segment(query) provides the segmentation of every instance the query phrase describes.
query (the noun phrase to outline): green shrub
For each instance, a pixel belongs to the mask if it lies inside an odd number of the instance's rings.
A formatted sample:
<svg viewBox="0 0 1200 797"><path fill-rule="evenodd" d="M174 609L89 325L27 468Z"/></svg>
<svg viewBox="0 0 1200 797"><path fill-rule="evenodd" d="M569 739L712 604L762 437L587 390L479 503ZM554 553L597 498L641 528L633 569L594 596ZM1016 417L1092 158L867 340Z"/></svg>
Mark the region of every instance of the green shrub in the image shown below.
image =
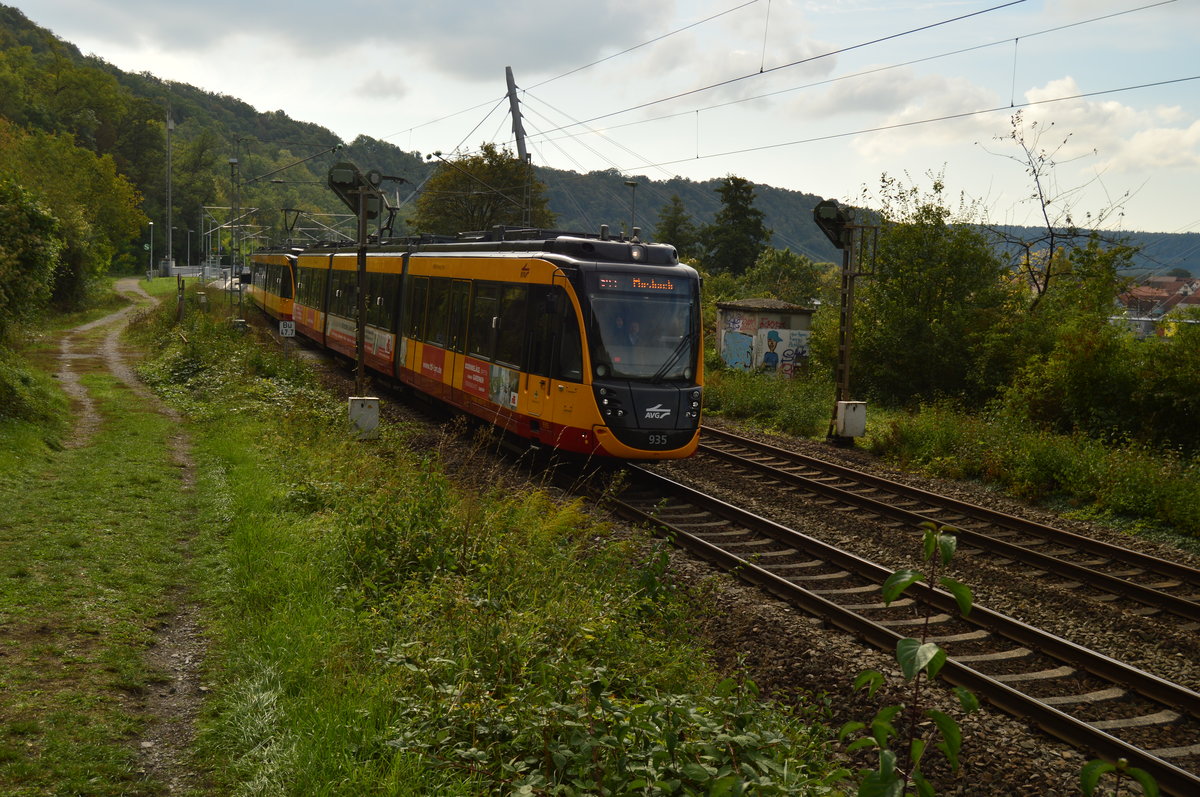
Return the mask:
<svg viewBox="0 0 1200 797"><path fill-rule="evenodd" d="M67 401L65 396L54 386L53 381L41 372L30 368L14 353L0 347L0 420L7 419L29 422L55 428L61 433L65 428Z"/></svg>
<svg viewBox="0 0 1200 797"><path fill-rule="evenodd" d="M943 405L923 407L917 412L896 417L868 440L871 449L900 463L948 478L975 478L1002 486L1013 494L1030 500L1062 500L1091 514L1164 526L1184 535L1200 536L1200 467L1195 459L1158 451L1136 444L1108 444L1079 433L1071 435L1054 434L1000 413L969 415Z"/></svg>
<svg viewBox="0 0 1200 797"><path fill-rule="evenodd" d="M706 377L705 400L706 411L729 418L754 420L779 431L798 436L810 436L823 435L827 429L833 404L833 386L827 379L802 374L790 379L767 374L749 373L727 369L710 371Z"/></svg>

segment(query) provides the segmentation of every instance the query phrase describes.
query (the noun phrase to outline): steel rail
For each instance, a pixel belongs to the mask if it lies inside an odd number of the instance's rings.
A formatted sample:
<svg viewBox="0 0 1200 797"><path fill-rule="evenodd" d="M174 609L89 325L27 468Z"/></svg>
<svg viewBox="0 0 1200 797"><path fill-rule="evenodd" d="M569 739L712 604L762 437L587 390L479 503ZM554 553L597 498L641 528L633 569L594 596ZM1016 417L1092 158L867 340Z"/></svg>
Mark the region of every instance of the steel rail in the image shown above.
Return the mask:
<svg viewBox="0 0 1200 797"><path fill-rule="evenodd" d="M890 491L936 506L941 506L1011 530L1031 533L1099 555L1123 559L1161 574L1182 580L1200 589L1200 570L1172 561L1130 550L1088 537L1000 511L934 493L909 485L763 442L739 436L724 430L704 425L702 433L719 440L768 453L800 464L809 466L871 486Z"/></svg>
<svg viewBox="0 0 1200 797"><path fill-rule="evenodd" d="M1153 774L1163 791L1181 796L1200 793L1200 777L970 667L950 656L941 673L948 683L969 688L997 708L1028 721L1062 741L1114 761L1123 758ZM622 494L608 498L613 511L627 519L661 529L674 543L801 608L883 650L893 650L901 636L890 629L799 586L676 525L671 524L621 498L634 488L628 487ZM1200 694L977 605L965 621L1200 720ZM673 495L713 515L819 558L881 585L891 573L888 569L635 465L627 465L637 489L649 490L656 495ZM922 587L912 594L940 611L958 613L954 597L944 591Z"/></svg>
<svg viewBox="0 0 1200 797"><path fill-rule="evenodd" d="M730 442L798 463L807 464L833 472L838 476L896 492L920 494L920 500L993 523L1005 528L1038 535L1093 553L1122 561L1191 583L1200 582L1200 571L1034 522L932 493L753 441L738 438ZM961 541L985 550L990 550L1025 564L1062 575L1169 613L1200 626L1200 603L1171 593L1028 548L948 521ZM936 513L911 510L760 462L702 443L700 452L754 470L813 493L868 510L877 515L915 526L927 521L937 521Z"/></svg>

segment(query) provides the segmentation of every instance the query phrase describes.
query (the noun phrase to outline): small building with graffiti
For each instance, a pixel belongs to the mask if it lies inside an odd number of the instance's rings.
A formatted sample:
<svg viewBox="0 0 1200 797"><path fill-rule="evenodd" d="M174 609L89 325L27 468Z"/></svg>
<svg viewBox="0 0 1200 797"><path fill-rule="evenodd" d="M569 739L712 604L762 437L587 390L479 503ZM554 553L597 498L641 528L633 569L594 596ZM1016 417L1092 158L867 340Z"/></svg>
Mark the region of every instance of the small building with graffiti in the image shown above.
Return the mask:
<svg viewBox="0 0 1200 797"><path fill-rule="evenodd" d="M813 310L776 299L759 298L717 303L717 341L719 354L726 366L747 371L771 372L789 378L806 365L809 352L809 337Z"/></svg>

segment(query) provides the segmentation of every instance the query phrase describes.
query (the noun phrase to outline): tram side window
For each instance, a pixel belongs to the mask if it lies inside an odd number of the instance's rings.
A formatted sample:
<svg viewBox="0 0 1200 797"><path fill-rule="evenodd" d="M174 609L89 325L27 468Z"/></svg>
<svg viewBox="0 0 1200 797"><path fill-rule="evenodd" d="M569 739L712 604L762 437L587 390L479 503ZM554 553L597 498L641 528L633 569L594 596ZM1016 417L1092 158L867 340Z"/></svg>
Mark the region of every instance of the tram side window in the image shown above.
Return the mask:
<svg viewBox="0 0 1200 797"><path fill-rule="evenodd" d="M383 274L369 274L367 280L367 323L372 326L391 331L394 284L395 276Z"/></svg>
<svg viewBox="0 0 1200 797"><path fill-rule="evenodd" d="M435 278L431 280L428 308L428 315L425 341L440 347L446 347L448 342L449 312L451 280Z"/></svg>
<svg viewBox="0 0 1200 797"><path fill-rule="evenodd" d="M578 324L573 307L563 294L563 300L560 304L561 311L560 322L561 335L554 376L568 381L581 382L583 377L582 343Z"/></svg>
<svg viewBox="0 0 1200 797"><path fill-rule="evenodd" d="M464 352L467 324L467 309L470 292L470 282L459 280L452 284L450 300L449 327L449 348L460 353Z"/></svg>
<svg viewBox="0 0 1200 797"><path fill-rule="evenodd" d="M534 285L529 288L530 316L530 330L526 369L533 374L548 376L552 375L554 356L553 346L558 334L558 317L557 296L552 287L544 285Z"/></svg>
<svg viewBox="0 0 1200 797"><path fill-rule="evenodd" d="M517 367L522 367L521 356L525 337L527 306L527 292L525 286L507 286L502 290L494 360Z"/></svg>
<svg viewBox="0 0 1200 797"><path fill-rule="evenodd" d="M287 265L283 265L279 267L280 273L280 283L279 294L282 299L293 299L292 269Z"/></svg>
<svg viewBox="0 0 1200 797"><path fill-rule="evenodd" d="M378 325L391 332L398 330L398 313L400 313L400 274L384 274L383 279L383 304L380 308L384 316Z"/></svg>
<svg viewBox="0 0 1200 797"><path fill-rule="evenodd" d="M468 332L468 354L486 360L491 360L494 353L494 328L493 319L499 317L499 308L500 286L493 283L476 282L474 288L474 297L471 307Z"/></svg>
<svg viewBox="0 0 1200 797"><path fill-rule="evenodd" d="M532 373L575 382L582 381L582 353L580 336L574 310L564 289L557 286L536 286L530 286L529 302L531 310L529 344L527 355L527 369Z"/></svg>
<svg viewBox="0 0 1200 797"><path fill-rule="evenodd" d="M298 279L297 286L297 300L304 306L323 310L324 300L324 292L327 276L327 271L315 268L297 268Z"/></svg>
<svg viewBox="0 0 1200 797"><path fill-rule="evenodd" d="M356 308L356 273L349 271L334 271L332 275L332 283L331 287L333 292L330 303L330 313L344 317L354 317Z"/></svg>
<svg viewBox="0 0 1200 797"><path fill-rule="evenodd" d="M407 292L404 322L404 336L414 339L422 339L429 279L425 277L410 278Z"/></svg>

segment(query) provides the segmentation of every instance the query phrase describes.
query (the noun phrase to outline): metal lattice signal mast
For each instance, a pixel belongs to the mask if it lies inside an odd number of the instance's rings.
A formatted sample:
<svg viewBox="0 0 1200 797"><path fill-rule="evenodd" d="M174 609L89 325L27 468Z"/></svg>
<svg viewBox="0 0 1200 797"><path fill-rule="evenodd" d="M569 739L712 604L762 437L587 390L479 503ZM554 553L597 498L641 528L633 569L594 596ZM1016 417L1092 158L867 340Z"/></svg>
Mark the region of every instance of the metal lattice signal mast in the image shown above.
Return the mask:
<svg viewBox="0 0 1200 797"><path fill-rule="evenodd" d="M507 89L512 119L512 128L515 139L519 158L522 163L528 163L529 159L527 151L524 131L521 116L520 105L517 97L515 80L511 66L506 66L506 75Z"/></svg>
<svg viewBox="0 0 1200 797"><path fill-rule="evenodd" d="M531 216L532 168L526 145L525 134L523 126L519 101L517 97L515 81L511 66L506 66L506 81L512 119L512 128L520 161L526 167L526 179L523 188L522 216L523 223L528 227L531 223Z"/></svg>
<svg viewBox="0 0 1200 797"><path fill-rule="evenodd" d="M870 225L855 224L853 209L842 207L834 198L819 202L813 211L814 222L836 248L843 252L841 272L838 338L838 356L834 413L830 422L827 439L834 443L845 444L852 442L852 438L844 438L835 433L838 406L851 399L850 374L852 345L854 293L855 278L863 274L860 263L865 249L875 250L873 244L864 247L863 235L866 231L878 229Z"/></svg>

